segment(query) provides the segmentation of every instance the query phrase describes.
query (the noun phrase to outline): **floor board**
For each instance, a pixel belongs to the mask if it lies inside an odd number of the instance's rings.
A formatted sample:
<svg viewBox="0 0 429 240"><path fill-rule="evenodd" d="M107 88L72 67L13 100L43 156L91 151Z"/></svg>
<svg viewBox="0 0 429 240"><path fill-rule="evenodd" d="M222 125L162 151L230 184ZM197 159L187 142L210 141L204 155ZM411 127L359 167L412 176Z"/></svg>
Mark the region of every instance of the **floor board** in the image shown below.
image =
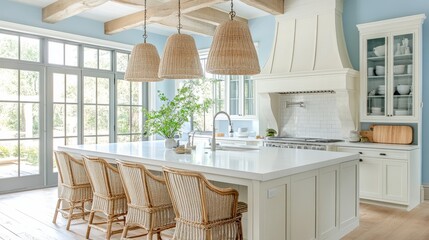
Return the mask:
<svg viewBox="0 0 429 240"><path fill-rule="evenodd" d="M45 189L0 195L0 240L13 240L18 239L33 240L45 240L84 239L86 230L86 222L82 220L76 220L72 222L70 231L65 230L66 222L59 213L57 224L52 224L52 219L56 202L57 188L48 188ZM383 207L362 203L360 209L360 226L355 230L343 238L343 240L378 240L382 239L397 240L429 240L429 202L424 202L412 211L408 212L400 209ZM94 229L91 232L91 239L100 240L104 239L104 233ZM120 234L114 234L111 239L120 239Z"/></svg>
<svg viewBox="0 0 429 240"><path fill-rule="evenodd" d="M369 204L360 204L360 226L342 239L345 240L378 240L382 239L397 240L429 240L429 202L424 202L410 212L400 209L377 206Z"/></svg>

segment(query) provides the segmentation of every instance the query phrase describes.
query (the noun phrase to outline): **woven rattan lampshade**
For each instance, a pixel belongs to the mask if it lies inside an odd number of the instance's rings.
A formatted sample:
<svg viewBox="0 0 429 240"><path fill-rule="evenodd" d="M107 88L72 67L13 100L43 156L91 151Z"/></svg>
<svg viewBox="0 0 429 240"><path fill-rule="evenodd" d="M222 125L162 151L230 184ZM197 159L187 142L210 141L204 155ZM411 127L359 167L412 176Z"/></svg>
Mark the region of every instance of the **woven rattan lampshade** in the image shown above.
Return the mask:
<svg viewBox="0 0 429 240"><path fill-rule="evenodd" d="M153 44L147 43L142 43L137 45L133 48L127 68L125 74L125 79L129 81L138 81L153 82L163 80L158 77L158 73L160 58L156 48Z"/></svg>
<svg viewBox="0 0 429 240"><path fill-rule="evenodd" d="M170 36L167 41L162 58L159 68L159 72L158 76L161 78L170 79L186 79L201 78L203 74L198 52L194 40L190 35L178 33Z"/></svg>
<svg viewBox="0 0 429 240"><path fill-rule="evenodd" d="M229 20L219 25L216 30L207 60L206 70L210 73L224 75L252 75L260 73L260 68L257 54L249 29L246 23L233 20Z"/></svg>

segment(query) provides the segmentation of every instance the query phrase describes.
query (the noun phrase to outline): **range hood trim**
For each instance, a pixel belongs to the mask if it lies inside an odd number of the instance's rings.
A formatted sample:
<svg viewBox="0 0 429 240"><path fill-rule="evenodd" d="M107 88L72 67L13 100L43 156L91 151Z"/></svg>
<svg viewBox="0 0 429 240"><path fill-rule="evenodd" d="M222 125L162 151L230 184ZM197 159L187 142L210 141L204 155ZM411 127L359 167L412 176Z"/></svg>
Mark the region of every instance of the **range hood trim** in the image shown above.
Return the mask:
<svg viewBox="0 0 429 240"><path fill-rule="evenodd" d="M353 69L343 69L338 71L328 70L324 70L284 74L263 74L253 77L256 83L257 93L295 92L308 91L322 91L331 90L335 91L340 90L358 90L359 87L357 79L359 79L359 72Z"/></svg>

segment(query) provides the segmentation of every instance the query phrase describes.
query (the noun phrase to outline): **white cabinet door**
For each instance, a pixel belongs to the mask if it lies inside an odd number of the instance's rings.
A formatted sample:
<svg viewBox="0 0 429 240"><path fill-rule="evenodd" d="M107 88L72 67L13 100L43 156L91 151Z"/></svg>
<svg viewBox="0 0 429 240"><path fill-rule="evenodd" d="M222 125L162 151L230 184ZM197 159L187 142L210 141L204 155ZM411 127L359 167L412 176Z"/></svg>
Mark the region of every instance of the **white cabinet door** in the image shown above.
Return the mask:
<svg viewBox="0 0 429 240"><path fill-rule="evenodd" d="M290 209L291 215L291 236L290 234L292 240L311 240L317 238L316 223L316 195L317 171L312 171L299 174L297 174L291 177L291 189L290 198L291 204Z"/></svg>
<svg viewBox="0 0 429 240"><path fill-rule="evenodd" d="M339 181L339 165L335 165L337 166L327 167L319 170L318 197L318 206L319 239L324 239L331 238L338 232L339 226L339 216L338 205L339 201L338 197L339 185L338 179Z"/></svg>
<svg viewBox="0 0 429 240"><path fill-rule="evenodd" d="M359 163L360 171L360 177L359 181L360 185L360 197L363 198L378 200L382 199L382 189L383 184L382 171L382 162L380 159L368 158L361 158L361 162Z"/></svg>
<svg viewBox="0 0 429 240"><path fill-rule="evenodd" d="M408 181L407 174L408 170L406 161L396 160L387 160L387 159L383 161L383 182L384 180L383 189L383 199L401 202L408 203Z"/></svg>

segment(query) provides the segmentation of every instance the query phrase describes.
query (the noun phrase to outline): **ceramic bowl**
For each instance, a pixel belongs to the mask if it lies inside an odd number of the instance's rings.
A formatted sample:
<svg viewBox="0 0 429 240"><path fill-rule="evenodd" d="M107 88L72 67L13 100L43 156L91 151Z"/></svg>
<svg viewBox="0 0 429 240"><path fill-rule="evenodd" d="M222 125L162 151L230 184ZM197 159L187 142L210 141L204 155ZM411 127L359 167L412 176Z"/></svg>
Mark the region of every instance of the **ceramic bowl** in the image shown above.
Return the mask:
<svg viewBox="0 0 429 240"><path fill-rule="evenodd" d="M408 115L408 110L396 109L394 109L394 114L398 116L401 116Z"/></svg>
<svg viewBox="0 0 429 240"><path fill-rule="evenodd" d="M381 108L379 107L371 107L371 113L381 113Z"/></svg>
<svg viewBox="0 0 429 240"><path fill-rule="evenodd" d="M397 91L400 93L398 94L405 95L409 94L411 87L410 85L398 85L397 87Z"/></svg>
<svg viewBox="0 0 429 240"><path fill-rule="evenodd" d="M385 67L383 66L376 66L376 68L375 72L377 76L381 76L385 75Z"/></svg>
<svg viewBox="0 0 429 240"><path fill-rule="evenodd" d="M380 57L385 55L385 45L380 45L382 46L378 46L373 49L374 54L379 57Z"/></svg>
<svg viewBox="0 0 429 240"><path fill-rule="evenodd" d="M396 74L403 74L405 71L405 65L395 65L393 68L393 73Z"/></svg>

